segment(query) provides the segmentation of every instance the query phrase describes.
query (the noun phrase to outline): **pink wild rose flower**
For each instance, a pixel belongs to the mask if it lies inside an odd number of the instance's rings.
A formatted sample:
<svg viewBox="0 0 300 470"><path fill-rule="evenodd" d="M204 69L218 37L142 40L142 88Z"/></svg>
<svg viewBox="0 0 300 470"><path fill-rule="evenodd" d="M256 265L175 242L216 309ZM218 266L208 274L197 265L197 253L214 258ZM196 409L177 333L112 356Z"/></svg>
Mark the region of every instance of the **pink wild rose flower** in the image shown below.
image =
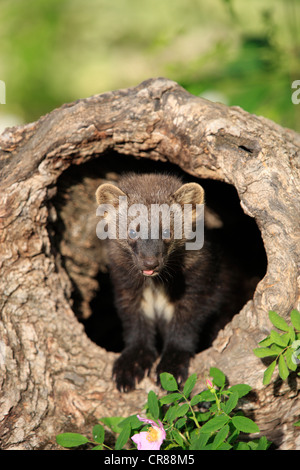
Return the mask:
<svg viewBox="0 0 300 470"><path fill-rule="evenodd" d="M158 420L159 425L151 419L143 418L137 415L138 419L143 422L150 424L152 426L148 430L135 435L131 438L137 445L137 450L159 450L161 445L163 441L166 437L166 433L161 422Z"/></svg>

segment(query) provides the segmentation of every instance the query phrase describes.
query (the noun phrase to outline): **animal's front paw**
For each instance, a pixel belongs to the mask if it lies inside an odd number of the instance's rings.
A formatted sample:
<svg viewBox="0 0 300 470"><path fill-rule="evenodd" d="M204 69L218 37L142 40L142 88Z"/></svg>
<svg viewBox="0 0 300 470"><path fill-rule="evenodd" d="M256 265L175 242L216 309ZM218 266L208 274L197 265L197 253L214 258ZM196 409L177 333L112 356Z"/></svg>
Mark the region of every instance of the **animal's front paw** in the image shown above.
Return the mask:
<svg viewBox="0 0 300 470"><path fill-rule="evenodd" d="M143 349L139 347L135 348L125 349L120 356L115 362L113 369L113 374L118 390L125 392L128 392L135 389L136 383L139 383L144 377L146 372L149 374L152 365L156 357L156 351L149 349Z"/></svg>
<svg viewBox="0 0 300 470"><path fill-rule="evenodd" d="M183 384L186 380L188 376L188 371L190 359L192 355L188 351L172 350L166 350L163 355L158 365L156 370L157 374L158 383L160 383L159 376L162 372L167 372L173 375L179 385Z"/></svg>

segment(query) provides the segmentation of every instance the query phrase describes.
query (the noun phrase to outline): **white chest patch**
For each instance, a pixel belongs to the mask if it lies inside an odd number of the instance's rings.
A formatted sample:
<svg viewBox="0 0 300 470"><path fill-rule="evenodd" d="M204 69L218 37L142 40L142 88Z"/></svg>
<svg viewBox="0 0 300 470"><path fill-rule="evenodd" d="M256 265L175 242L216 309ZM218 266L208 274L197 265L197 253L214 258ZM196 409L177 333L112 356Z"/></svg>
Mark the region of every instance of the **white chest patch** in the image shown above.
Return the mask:
<svg viewBox="0 0 300 470"><path fill-rule="evenodd" d="M159 288L153 288L149 286L144 289L142 298L141 303L141 307L144 314L147 318L154 320L157 318L162 318L166 321L169 322L172 318L174 311L174 305L170 301L163 287Z"/></svg>

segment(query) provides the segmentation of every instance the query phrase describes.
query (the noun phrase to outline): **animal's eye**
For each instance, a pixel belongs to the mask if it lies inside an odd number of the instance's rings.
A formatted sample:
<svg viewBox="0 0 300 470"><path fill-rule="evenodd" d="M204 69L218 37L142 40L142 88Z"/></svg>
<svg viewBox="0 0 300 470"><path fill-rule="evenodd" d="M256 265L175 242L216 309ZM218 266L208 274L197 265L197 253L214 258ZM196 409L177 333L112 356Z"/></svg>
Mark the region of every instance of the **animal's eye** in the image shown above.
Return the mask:
<svg viewBox="0 0 300 470"><path fill-rule="evenodd" d="M169 229L164 229L162 232L162 238L165 239L169 239L171 237L171 233Z"/></svg>
<svg viewBox="0 0 300 470"><path fill-rule="evenodd" d="M134 239L136 239L138 234L137 234L136 230L132 229L130 229L128 233L129 237L129 238Z"/></svg>

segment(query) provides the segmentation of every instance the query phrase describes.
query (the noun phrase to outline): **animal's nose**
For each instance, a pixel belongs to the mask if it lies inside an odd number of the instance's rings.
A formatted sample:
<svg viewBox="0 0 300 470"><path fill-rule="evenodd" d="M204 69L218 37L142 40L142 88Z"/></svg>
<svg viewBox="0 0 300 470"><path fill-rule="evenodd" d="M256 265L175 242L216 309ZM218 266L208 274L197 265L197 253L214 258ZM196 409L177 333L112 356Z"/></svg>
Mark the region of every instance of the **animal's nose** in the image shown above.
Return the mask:
<svg viewBox="0 0 300 470"><path fill-rule="evenodd" d="M159 262L157 258L153 257L148 257L143 260L143 262L144 266L149 269L155 269L159 264Z"/></svg>

